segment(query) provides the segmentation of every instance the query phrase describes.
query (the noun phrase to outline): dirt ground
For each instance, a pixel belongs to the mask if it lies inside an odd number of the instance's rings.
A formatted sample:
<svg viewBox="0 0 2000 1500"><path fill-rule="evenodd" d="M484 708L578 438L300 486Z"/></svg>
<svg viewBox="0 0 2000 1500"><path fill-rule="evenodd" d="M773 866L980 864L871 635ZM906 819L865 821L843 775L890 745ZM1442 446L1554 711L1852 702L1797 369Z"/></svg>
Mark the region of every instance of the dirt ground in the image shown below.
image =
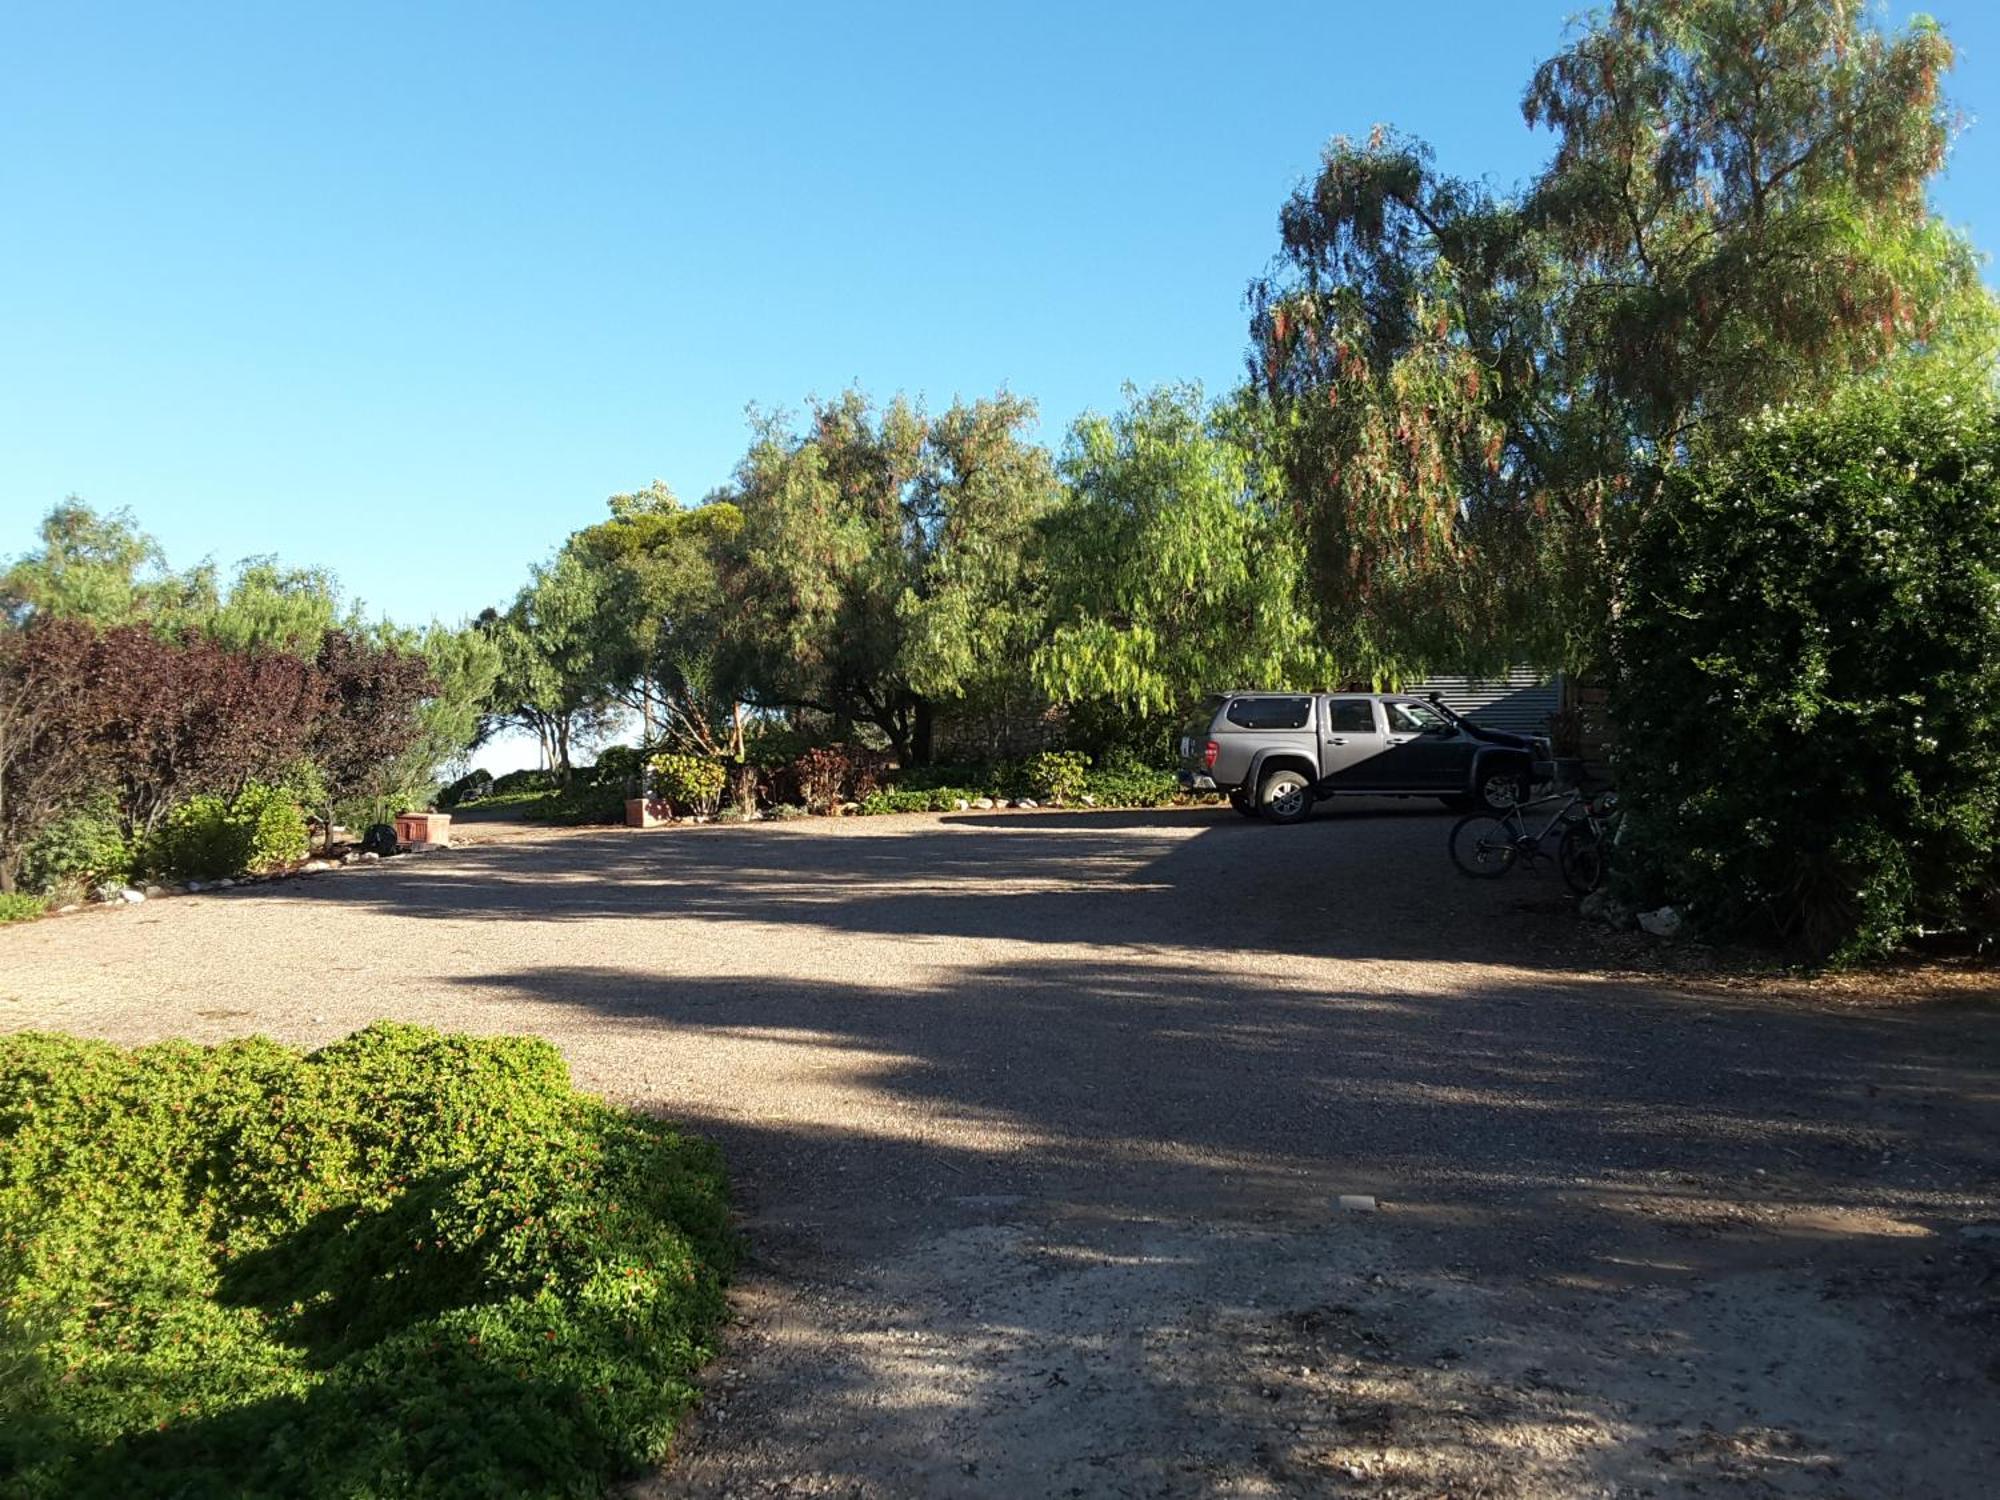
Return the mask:
<svg viewBox="0 0 2000 1500"><path fill-rule="evenodd" d="M1638 975L1568 916L1553 875L1474 884L1451 871L1439 815L1390 803L1326 810L1302 828L1270 829L1217 809L1139 814L983 814L647 832L538 833L324 876L78 915L0 933L0 1027L64 1028L126 1041L261 1032L316 1045L380 1016L557 1039L583 1085L673 1115L727 1147L752 1250L726 1349L675 1462L632 1495L1176 1495L1990 1497L2000 1470L1999 999L1982 979L1817 993Z"/></svg>

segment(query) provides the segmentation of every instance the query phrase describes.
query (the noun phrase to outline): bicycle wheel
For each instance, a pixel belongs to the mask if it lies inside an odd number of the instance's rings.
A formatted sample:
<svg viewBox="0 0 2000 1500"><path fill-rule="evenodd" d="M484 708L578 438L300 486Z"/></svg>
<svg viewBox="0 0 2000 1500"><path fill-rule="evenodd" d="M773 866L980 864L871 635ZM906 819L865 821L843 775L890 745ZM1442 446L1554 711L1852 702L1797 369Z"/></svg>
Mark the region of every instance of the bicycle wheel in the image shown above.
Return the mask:
<svg viewBox="0 0 2000 1500"><path fill-rule="evenodd" d="M1606 854L1605 841L1600 831L1586 822L1572 823L1564 832L1557 848L1557 860L1564 881L1576 895L1586 895L1597 889L1605 874Z"/></svg>
<svg viewBox="0 0 2000 1500"><path fill-rule="evenodd" d="M1518 855L1516 836L1509 820L1484 814L1476 814L1460 820L1451 830L1448 847L1451 858L1462 874L1475 878L1499 878L1512 867Z"/></svg>

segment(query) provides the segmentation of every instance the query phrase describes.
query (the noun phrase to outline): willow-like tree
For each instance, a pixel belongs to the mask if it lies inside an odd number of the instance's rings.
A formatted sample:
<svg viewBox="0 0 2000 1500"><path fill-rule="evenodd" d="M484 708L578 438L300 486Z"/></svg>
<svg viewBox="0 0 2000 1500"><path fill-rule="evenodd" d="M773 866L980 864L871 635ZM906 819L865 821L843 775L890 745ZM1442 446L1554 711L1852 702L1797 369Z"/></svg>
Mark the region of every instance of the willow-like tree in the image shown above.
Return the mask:
<svg viewBox="0 0 2000 1500"><path fill-rule="evenodd" d="M1989 350L1993 315L1967 243L1929 212L1925 187L1944 162L1949 127L1941 87L1953 51L1936 25L1922 18L1892 33L1847 0L1621 0L1536 71L1523 103L1527 121L1555 132L1554 156L1527 192L1507 199L1438 172L1423 145L1388 132L1330 147L1317 177L1284 207L1278 267L1252 288L1253 379L1273 407L1291 508L1306 542L1329 639L1358 672L1390 676L1427 667L1496 665L1511 656L1582 668L1602 659L1622 537L1655 489L1651 476L1771 401L1810 399L1904 354Z"/></svg>
<svg viewBox="0 0 2000 1500"><path fill-rule="evenodd" d="M1282 688L1329 683L1333 663L1321 646L1303 594L1300 541L1276 503L1279 488L1247 426L1256 415L1239 407L1207 408L1198 389L1185 386L1132 395L1121 413L1083 418L1073 427L1062 467L1070 494L1049 524L1048 636L1033 657L1037 680L1050 697L1075 704L1101 700L1127 714L1154 718L1175 713L1216 687Z"/></svg>

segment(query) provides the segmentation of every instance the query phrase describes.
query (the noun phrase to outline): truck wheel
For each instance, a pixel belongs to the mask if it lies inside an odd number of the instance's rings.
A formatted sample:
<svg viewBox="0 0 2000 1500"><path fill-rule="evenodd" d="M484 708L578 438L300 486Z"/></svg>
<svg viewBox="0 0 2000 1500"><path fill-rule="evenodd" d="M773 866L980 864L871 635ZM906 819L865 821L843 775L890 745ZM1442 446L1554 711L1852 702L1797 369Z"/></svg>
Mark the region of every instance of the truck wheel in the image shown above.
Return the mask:
<svg viewBox="0 0 2000 1500"><path fill-rule="evenodd" d="M1280 824L1290 824L1302 821L1310 814L1313 798L1307 777L1297 770L1281 768L1266 775L1259 788L1258 803L1263 816L1269 821Z"/></svg>
<svg viewBox="0 0 2000 1500"><path fill-rule="evenodd" d="M1510 806L1530 800L1531 788L1527 774L1516 769L1481 771L1474 793L1474 799L1480 807L1494 814L1504 813Z"/></svg>
<svg viewBox="0 0 2000 1500"><path fill-rule="evenodd" d="M1252 818L1259 816L1257 805L1245 788L1235 788L1228 793L1229 805L1242 816Z"/></svg>

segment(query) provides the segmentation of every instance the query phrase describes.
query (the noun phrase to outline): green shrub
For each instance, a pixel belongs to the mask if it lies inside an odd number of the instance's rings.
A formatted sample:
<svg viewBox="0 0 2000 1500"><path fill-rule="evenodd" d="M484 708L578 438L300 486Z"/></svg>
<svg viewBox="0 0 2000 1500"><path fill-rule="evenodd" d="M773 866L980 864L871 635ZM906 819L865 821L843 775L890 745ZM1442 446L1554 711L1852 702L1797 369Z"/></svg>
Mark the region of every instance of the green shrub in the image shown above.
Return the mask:
<svg viewBox="0 0 2000 1500"><path fill-rule="evenodd" d="M205 1049L176 1041L132 1051L55 1035L0 1038L0 1249L10 1294L0 1466L21 1496L583 1495L664 1452L722 1313L721 1282L731 1256L723 1184L714 1152L654 1120L575 1093L556 1050L538 1039L465 1037L382 1023L308 1056L260 1038Z"/></svg>
<svg viewBox="0 0 2000 1500"><path fill-rule="evenodd" d="M484 769L475 769L445 786L437 793L436 804L441 811L476 802L494 792L495 778Z"/></svg>
<svg viewBox="0 0 2000 1500"><path fill-rule="evenodd" d="M47 893L61 887L86 888L109 881L124 882L132 876L133 849L124 834L115 799L105 793L76 806L42 831L25 850L21 881L25 889Z"/></svg>
<svg viewBox="0 0 2000 1500"><path fill-rule="evenodd" d="M1088 765L1086 757L1080 751L1046 751L1036 756L1028 763L1027 774L1031 793L1036 799L1057 804L1075 803L1084 794Z"/></svg>
<svg viewBox="0 0 2000 1500"><path fill-rule="evenodd" d="M46 897L25 892L18 891L9 893L0 893L0 924L33 920L43 914L47 906Z"/></svg>
<svg viewBox="0 0 2000 1500"><path fill-rule="evenodd" d="M722 764L710 758L672 752L662 752L651 758L650 766L655 794L664 798L679 812L701 815L712 815L718 806L727 781L727 772Z"/></svg>
<svg viewBox="0 0 2000 1500"><path fill-rule="evenodd" d="M612 787L619 790L621 796L636 795L637 784L643 767L647 764L647 755L640 750L626 745L614 745L603 748L592 767L576 772L577 777L594 785Z"/></svg>
<svg viewBox="0 0 2000 1500"><path fill-rule="evenodd" d="M519 769L502 775L492 780L488 796L501 796L519 793L558 791L560 782L556 771L540 769Z"/></svg>
<svg viewBox="0 0 2000 1500"><path fill-rule="evenodd" d="M1121 761L1111 766L1090 771L1084 778L1082 795L1087 795L1099 806L1126 807L1156 807L1170 804L1179 798L1180 790L1174 773L1145 766L1135 761Z"/></svg>
<svg viewBox="0 0 2000 1500"><path fill-rule="evenodd" d="M1918 929L1961 926L1994 867L2000 827L2000 429L1984 396L1911 387L1865 386L1819 409L1785 411L1748 424L1735 451L1673 474L1639 529L1630 557L1616 647L1624 676L1613 698L1637 898L1674 900L1715 933L1776 933L1816 960L1848 961L1887 952Z"/></svg>
<svg viewBox="0 0 2000 1500"><path fill-rule="evenodd" d="M232 801L209 795L193 797L172 810L146 850L148 865L161 874L184 879L218 879L275 867L302 859L310 849L305 817L289 793L253 782Z"/></svg>

